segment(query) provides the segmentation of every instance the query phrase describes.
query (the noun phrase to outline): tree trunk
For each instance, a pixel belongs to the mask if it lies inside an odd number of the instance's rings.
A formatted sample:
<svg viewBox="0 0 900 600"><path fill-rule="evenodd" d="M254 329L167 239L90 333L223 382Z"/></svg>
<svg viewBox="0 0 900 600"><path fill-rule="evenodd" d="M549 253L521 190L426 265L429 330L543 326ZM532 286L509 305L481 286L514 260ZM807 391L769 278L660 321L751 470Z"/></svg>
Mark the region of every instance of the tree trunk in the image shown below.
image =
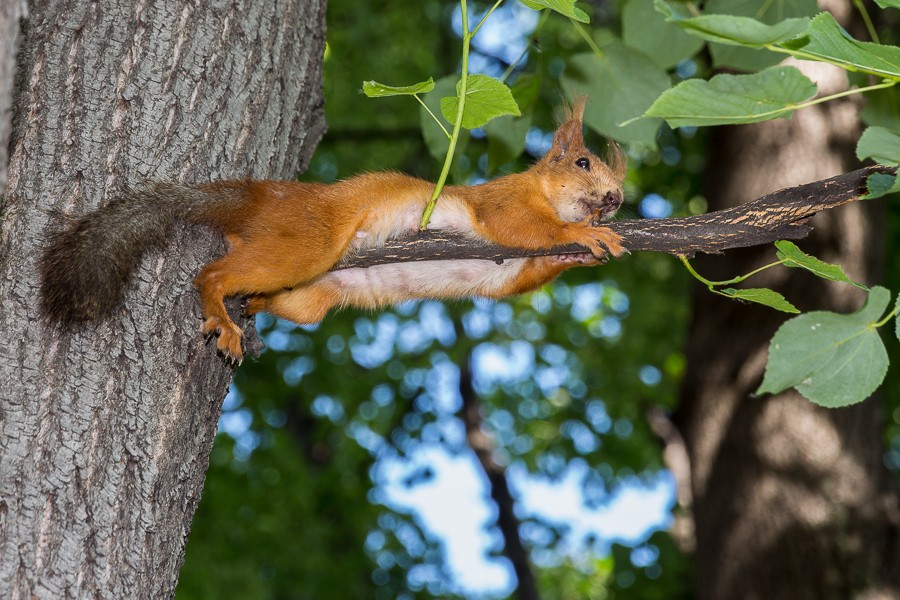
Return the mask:
<svg viewBox="0 0 900 600"><path fill-rule="evenodd" d="M7 183L8 147L11 130L10 110L12 102L12 92L15 73L15 62L19 39L20 21L28 11L24 0L4 0L0 5L0 199L4 195Z"/></svg>
<svg viewBox="0 0 900 600"><path fill-rule="evenodd" d="M324 0L276 0L272 2L150 2L51 0L33 3L19 54L7 192L0 215L0 331L4 331L0 360L0 598L164 598L173 594L186 536L201 490L222 401L232 372L199 335L200 313L191 281L201 266L223 250L221 237L209 231L178 228L167 250L146 257L115 316L72 332L48 327L38 315L36 261L49 232L66 224L60 213L78 216L115 197L124 187L147 181L206 181L227 178L293 177L306 164L324 129L321 89L321 63L324 47Z"/></svg>
<svg viewBox="0 0 900 600"><path fill-rule="evenodd" d="M769 309L739 304L698 289L694 298L694 316L687 349L688 366L676 419L690 457L696 536L697 596L702 599L811 599L900 597L897 503L881 461L883 430L879 398L836 411L817 407L794 392L762 397L751 396L762 378L769 340L787 316ZM798 112L793 119L714 131L708 185L709 210L718 210L782 187L820 179L853 169L853 147L859 134L858 103L849 101L823 104ZM825 260L842 264L850 277L870 284L879 280L883 261L882 204L858 202L814 217L815 232L800 246ZM857 310L864 295L852 286L825 283L798 270L773 269L749 283L778 289L802 310ZM727 279L773 260L772 247L729 252L725 258L703 257L695 262L700 272L711 279ZM818 83L822 95L847 87L844 72L826 65L808 63L799 67Z"/></svg>

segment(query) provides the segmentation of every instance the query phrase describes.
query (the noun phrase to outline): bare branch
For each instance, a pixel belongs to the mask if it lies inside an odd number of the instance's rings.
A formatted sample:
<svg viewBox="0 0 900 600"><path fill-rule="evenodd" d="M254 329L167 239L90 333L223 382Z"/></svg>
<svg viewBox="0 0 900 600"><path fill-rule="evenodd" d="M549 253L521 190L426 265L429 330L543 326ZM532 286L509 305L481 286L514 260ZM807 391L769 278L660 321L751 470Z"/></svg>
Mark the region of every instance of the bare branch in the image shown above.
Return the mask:
<svg viewBox="0 0 900 600"><path fill-rule="evenodd" d="M719 253L727 249L766 244L782 239L801 239L813 229L807 222L814 214L857 200L866 193L866 178L875 173L895 174L896 168L875 165L830 178L775 192L735 207L702 215L678 218L633 220L603 224L623 236L623 246L629 251L651 251L690 256L698 252ZM425 231L408 238L389 240L384 246L361 251L343 260L333 268L367 267L396 262L459 259L483 259L501 261L505 259L532 256L583 253L586 249L577 245L562 246L546 250L525 250L475 242L469 238L440 231Z"/></svg>

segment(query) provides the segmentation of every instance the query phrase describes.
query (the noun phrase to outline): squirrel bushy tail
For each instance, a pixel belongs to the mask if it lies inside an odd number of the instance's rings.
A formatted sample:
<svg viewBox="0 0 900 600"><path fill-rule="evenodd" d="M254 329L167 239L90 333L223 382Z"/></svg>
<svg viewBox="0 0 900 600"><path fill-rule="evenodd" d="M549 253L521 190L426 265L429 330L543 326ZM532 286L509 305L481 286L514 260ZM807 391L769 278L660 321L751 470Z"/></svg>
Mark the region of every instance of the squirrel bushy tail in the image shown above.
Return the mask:
<svg viewBox="0 0 900 600"><path fill-rule="evenodd" d="M223 226L229 221L229 215L240 209L246 196L241 183L198 185L158 183L131 190L101 208L80 218L71 226L52 235L40 261L41 287L41 309L47 318L65 325L99 318L111 313L119 301L125 287L145 252L153 248L162 246L168 237L175 221Z"/></svg>

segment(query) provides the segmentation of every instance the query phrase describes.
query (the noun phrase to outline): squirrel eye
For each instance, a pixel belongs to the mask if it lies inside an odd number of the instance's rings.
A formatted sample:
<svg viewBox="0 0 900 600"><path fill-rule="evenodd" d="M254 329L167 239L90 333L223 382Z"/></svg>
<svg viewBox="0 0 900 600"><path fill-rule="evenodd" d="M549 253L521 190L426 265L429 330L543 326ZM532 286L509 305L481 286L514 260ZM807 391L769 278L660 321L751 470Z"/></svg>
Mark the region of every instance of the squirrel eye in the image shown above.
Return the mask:
<svg viewBox="0 0 900 600"><path fill-rule="evenodd" d="M575 161L575 165L587 171L590 171L590 162L588 158L582 157Z"/></svg>

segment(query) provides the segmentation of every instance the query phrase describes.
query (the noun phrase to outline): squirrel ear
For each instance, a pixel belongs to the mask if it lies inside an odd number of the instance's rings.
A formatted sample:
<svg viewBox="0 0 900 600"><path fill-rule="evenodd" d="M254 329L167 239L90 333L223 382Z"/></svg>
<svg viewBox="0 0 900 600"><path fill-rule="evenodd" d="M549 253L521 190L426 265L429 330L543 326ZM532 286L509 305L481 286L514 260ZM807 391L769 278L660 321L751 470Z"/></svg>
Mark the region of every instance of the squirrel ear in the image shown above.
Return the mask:
<svg viewBox="0 0 900 600"><path fill-rule="evenodd" d="M583 95L578 95L573 98L572 103L566 106L565 120L554 133L552 147L545 157L551 162L560 161L571 149L580 149L584 147L584 143L582 131L582 121L587 97Z"/></svg>
<svg viewBox="0 0 900 600"><path fill-rule="evenodd" d="M583 147L582 122L580 118L568 120L559 127L554 134L552 146L547 156L553 161L561 160L571 148L578 148Z"/></svg>

